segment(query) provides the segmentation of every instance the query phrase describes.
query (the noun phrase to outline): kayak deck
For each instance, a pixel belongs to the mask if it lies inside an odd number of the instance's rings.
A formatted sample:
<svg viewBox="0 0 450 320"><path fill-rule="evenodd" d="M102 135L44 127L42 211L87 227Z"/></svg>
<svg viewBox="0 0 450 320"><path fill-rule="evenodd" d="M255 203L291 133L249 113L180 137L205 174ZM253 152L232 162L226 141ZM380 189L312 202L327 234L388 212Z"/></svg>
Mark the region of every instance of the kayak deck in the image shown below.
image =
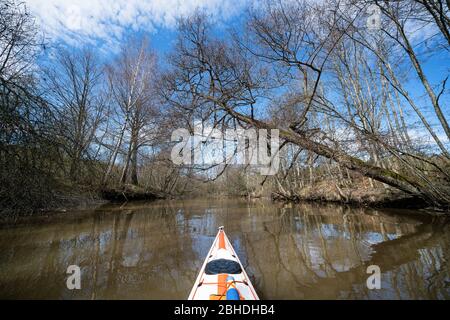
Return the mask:
<svg viewBox="0 0 450 320"><path fill-rule="evenodd" d="M251 282L229 240L225 233L224 228L220 227L216 237L206 258L189 295L188 300L260 300L255 291Z"/></svg>

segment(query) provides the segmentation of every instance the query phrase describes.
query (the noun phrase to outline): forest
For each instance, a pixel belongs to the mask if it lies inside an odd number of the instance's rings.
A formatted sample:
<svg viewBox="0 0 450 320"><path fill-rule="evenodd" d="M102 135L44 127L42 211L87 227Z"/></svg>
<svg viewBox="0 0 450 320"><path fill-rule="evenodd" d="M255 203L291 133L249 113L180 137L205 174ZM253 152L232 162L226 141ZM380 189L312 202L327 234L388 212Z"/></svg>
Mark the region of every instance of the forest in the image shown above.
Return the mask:
<svg viewBox="0 0 450 320"><path fill-rule="evenodd" d="M217 27L212 18L200 10L177 21L176 40L168 54L160 54L154 47L151 33L127 38L118 51L100 52L92 45L82 44L76 49L49 42L36 19L21 0L0 0L0 215L36 214L44 210L69 207L102 199L136 199L200 197L267 197L283 201L328 201L373 206L407 205L433 208L446 212L450 211L450 93L448 81L450 70L450 2L443 0L420 0L386 1L381 0L265 1L249 6L238 25ZM222 132L236 128L278 130L280 142L277 150L270 149L270 156L280 156L279 171L273 175L262 176L253 166L229 163L178 165L171 160L171 151L174 145L173 132L180 127L193 132L198 125L205 129L204 146L215 139L207 134L213 128Z"/></svg>

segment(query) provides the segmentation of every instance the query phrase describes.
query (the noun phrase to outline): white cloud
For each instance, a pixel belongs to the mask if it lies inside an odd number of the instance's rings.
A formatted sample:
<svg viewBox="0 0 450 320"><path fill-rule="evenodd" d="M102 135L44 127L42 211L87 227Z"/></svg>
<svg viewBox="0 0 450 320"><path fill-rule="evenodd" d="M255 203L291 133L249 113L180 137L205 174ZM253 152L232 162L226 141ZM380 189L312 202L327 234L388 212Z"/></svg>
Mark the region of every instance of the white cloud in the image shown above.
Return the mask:
<svg viewBox="0 0 450 320"><path fill-rule="evenodd" d="M219 21L224 21L239 13L245 5L245 1L226 0L104 0L26 0L27 5L31 12L36 16L39 23L49 37L56 40L62 40L71 44L75 44L80 41L86 42L102 40L108 43L113 43L120 39L126 30L141 30L153 32L158 28L174 28L176 24L176 19L190 14L199 8L212 16Z"/></svg>

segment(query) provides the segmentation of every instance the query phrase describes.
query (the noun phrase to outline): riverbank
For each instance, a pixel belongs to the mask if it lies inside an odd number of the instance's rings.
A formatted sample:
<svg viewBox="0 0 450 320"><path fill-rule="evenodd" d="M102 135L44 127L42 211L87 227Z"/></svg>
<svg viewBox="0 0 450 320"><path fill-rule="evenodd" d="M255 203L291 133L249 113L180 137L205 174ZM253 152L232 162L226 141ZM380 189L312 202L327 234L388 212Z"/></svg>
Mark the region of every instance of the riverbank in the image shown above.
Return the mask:
<svg viewBox="0 0 450 320"><path fill-rule="evenodd" d="M295 193L272 193L272 200L290 202L329 203L349 205L358 207L377 208L412 209L421 210L426 209L427 211L441 213L450 213L450 208L446 209L431 207L424 199L406 194L380 184L371 184L366 180L362 180L355 185L349 186L339 186L338 184L328 181L324 181L311 186L305 187Z"/></svg>
<svg viewBox="0 0 450 320"><path fill-rule="evenodd" d="M32 206L12 207L4 206L0 208L0 221L13 221L20 217L36 216L40 216L44 217L56 213L64 213L68 211L91 209L109 203L122 203L132 201L152 201L162 199L169 199L173 196L152 190L146 190L137 186L129 185L121 187L102 188L94 191L90 191L79 189L53 195L52 200L47 202L45 206L33 207Z"/></svg>
<svg viewBox="0 0 450 320"><path fill-rule="evenodd" d="M103 199L114 202L122 202L135 201L150 200L165 199L172 198L173 196L159 191L153 190L147 190L135 185L127 185L117 188L105 188L101 189L99 193Z"/></svg>
<svg viewBox="0 0 450 320"><path fill-rule="evenodd" d="M336 183L324 182L315 185L303 188L295 194L283 194L274 192L264 195L258 193L242 194L238 197L254 201L269 199L276 202L295 203L315 203L344 205L353 207L405 209L420 210L428 214L435 215L449 214L450 212L430 207L423 199L412 197L379 184L375 185L360 182L357 186L339 187ZM44 222L52 216L57 215L63 218L70 212L81 212L85 210L91 210L109 204L117 203L121 204L128 203L150 202L158 200L177 200L196 198L222 199L236 197L236 195L218 194L210 194L203 196L195 193L187 195L171 195L152 190L146 190L137 186L126 185L122 187L104 188L95 192L86 192L78 194L74 192L59 197L58 201L49 203L49 207L39 208L31 208L27 210L16 210L1 208L0 213L0 224L13 224L29 217L35 217L40 221Z"/></svg>

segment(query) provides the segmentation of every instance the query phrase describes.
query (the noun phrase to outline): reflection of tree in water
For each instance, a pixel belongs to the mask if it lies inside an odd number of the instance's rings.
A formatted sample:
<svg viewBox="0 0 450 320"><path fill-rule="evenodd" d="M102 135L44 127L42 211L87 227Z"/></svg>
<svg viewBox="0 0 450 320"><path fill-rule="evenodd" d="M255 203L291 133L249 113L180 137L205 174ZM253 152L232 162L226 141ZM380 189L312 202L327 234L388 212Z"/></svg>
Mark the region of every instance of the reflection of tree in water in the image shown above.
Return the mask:
<svg viewBox="0 0 450 320"><path fill-rule="evenodd" d="M179 207L164 205L165 206L126 209L122 212L115 216L113 224L113 235L107 245L112 248L109 255L108 284L105 296L115 298L126 297L155 298L171 298L175 297L182 298L186 295L186 283L192 284L192 275L186 267L186 263L194 260L188 255L192 252L189 245L189 238L185 236L182 229L178 228L176 220L180 213Z"/></svg>
<svg viewBox="0 0 450 320"><path fill-rule="evenodd" d="M376 211L369 214L363 210L349 209L332 207L333 211L318 207L306 205L284 212L277 220L264 222L262 230L257 233L245 233L246 245L251 252L249 264L254 265L253 272L256 278L260 280L257 286L266 298L294 299L301 298L420 298L432 297L443 298L448 297L448 288L445 288L445 277L449 277L448 267L441 264L448 255L448 227L441 224L423 223L413 218L386 215ZM368 276L366 267L373 264L379 265L382 269L384 290L368 292L365 283ZM434 292L424 292L426 286L430 286Z"/></svg>
<svg viewBox="0 0 450 320"><path fill-rule="evenodd" d="M166 203L159 205L153 203L149 206L145 204L132 204L121 207L108 205L98 209L93 214L68 223L55 223L49 227L47 232L39 232L34 240L30 238L28 232L19 236L19 232L13 233L18 240L13 242L17 246L11 246L10 236L0 241L1 249L5 245L11 253L8 268L8 276L0 277L0 283L8 282L8 277L17 280L6 287L10 297L59 298L86 298L90 299L113 298L185 298L198 270L194 265L199 258L193 250L189 227L189 208L185 209L182 204L173 205ZM82 290L68 291L65 284L67 266L71 264L79 265L82 270ZM18 260L18 255L23 256L29 255L33 257L33 267L29 269L18 268L13 264ZM18 270L16 277L13 270ZM29 251L35 246L35 250Z"/></svg>

